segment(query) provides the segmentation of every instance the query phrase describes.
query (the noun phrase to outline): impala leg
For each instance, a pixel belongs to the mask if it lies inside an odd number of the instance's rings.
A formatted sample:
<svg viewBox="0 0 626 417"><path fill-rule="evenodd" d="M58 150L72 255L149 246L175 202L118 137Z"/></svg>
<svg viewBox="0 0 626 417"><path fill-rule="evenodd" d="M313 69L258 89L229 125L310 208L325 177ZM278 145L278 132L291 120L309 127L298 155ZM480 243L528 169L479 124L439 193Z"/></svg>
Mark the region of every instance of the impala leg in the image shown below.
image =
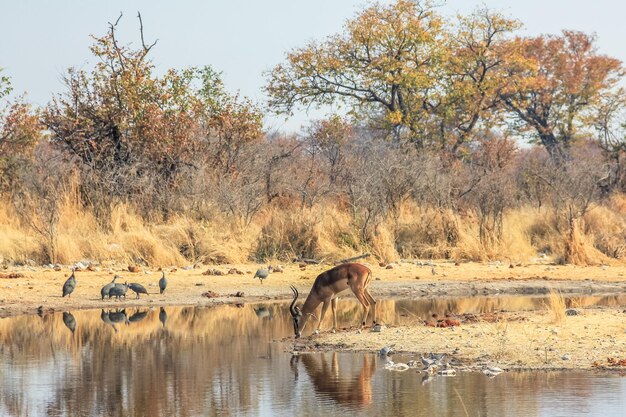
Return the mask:
<svg viewBox="0 0 626 417"><path fill-rule="evenodd" d="M369 310L369 302L366 297L364 293L361 291L359 291L355 293L355 294L357 298L364 308L363 314L361 322L361 328L365 326Z"/></svg>
<svg viewBox="0 0 626 417"><path fill-rule="evenodd" d="M323 320L327 309L329 305L332 303L328 300L324 300L321 313L319 320L317 331L319 332Z"/></svg>
<svg viewBox="0 0 626 417"><path fill-rule="evenodd" d="M332 332L334 333L336 331L337 325L336 308L337 304L337 299L335 298L334 297L331 301L332 314L333 318L333 323Z"/></svg>
<svg viewBox="0 0 626 417"><path fill-rule="evenodd" d="M372 296L368 289L365 289L364 292L372 308L373 324L377 324L376 309L376 302L374 298Z"/></svg>

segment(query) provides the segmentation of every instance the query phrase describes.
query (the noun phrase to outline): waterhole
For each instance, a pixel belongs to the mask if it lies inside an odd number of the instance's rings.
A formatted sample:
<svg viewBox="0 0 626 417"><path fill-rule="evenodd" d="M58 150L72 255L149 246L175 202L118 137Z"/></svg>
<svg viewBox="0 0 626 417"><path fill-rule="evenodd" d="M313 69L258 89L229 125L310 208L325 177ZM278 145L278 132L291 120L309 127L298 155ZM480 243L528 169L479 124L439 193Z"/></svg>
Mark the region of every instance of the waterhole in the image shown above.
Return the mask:
<svg viewBox="0 0 626 417"><path fill-rule="evenodd" d="M289 344L293 330L286 302L208 307L167 307L163 308L61 312L40 316L18 316L0 320L0 416L319 416L347 415L388 416L416 415L435 416L571 416L585 415L622 416L626 407L626 377L615 374L576 371L562 372L508 372L491 379L480 373L459 373L454 377L428 376L413 369L405 372L391 372L385 369L385 360L373 353L345 353L331 352L291 355ZM531 297L494 297L420 300L380 300L379 314L387 324L410 324L436 315L465 314L545 308L546 299ZM567 303L572 308L626 304L626 296L568 298ZM340 327L355 324L358 307L355 300L348 298L339 302L338 316ZM410 357L394 356L395 361L408 361Z"/></svg>

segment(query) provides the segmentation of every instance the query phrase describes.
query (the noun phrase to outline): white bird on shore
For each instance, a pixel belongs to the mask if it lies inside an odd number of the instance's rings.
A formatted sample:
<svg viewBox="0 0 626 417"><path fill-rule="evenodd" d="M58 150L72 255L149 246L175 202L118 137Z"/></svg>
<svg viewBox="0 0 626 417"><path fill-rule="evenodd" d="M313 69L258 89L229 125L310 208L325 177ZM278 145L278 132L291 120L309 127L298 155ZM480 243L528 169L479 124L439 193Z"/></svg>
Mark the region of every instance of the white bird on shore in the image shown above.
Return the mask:
<svg viewBox="0 0 626 417"><path fill-rule="evenodd" d="M493 378L503 372L505 371L498 367L493 366L495 367L487 367L487 368L483 370L483 374L487 375L488 377Z"/></svg>

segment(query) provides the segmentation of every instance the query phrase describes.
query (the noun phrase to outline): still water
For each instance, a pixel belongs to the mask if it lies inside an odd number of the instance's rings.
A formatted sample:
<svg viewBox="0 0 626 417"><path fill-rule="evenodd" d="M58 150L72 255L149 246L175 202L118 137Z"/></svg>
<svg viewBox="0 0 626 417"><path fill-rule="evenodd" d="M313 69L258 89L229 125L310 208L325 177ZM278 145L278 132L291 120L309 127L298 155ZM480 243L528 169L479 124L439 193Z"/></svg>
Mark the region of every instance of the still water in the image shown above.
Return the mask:
<svg viewBox="0 0 626 417"><path fill-rule="evenodd" d="M585 415L626 416L626 377L588 372L536 372L504 373L491 380L481 373L461 373L454 377L437 376L428 380L417 371L393 372L384 369L384 361L374 354L326 353L291 355L292 339L279 341L293 332L285 303L235 306L160 308L70 312L0 319L0 416L314 416L354 415L365 416L580 416ZM405 323L448 312L470 313L541 308L545 303L541 298L510 297L420 300L381 300L379 311L386 323ZM344 327L352 324L358 307L352 298L339 302L338 318ZM588 297L569 300L574 305L625 305L623 297ZM414 358L394 355L394 360L405 362Z"/></svg>

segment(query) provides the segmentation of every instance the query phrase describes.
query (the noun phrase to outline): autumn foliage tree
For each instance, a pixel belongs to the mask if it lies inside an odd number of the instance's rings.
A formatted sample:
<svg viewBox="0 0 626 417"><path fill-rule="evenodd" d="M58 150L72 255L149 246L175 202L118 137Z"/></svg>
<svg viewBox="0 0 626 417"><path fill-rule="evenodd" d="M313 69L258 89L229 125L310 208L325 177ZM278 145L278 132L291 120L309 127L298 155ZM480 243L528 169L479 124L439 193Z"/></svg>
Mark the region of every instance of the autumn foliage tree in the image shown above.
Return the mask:
<svg viewBox="0 0 626 417"><path fill-rule="evenodd" d="M502 65L510 52L505 37L520 26L518 22L486 9L480 9L469 16L460 16L453 25L441 16L430 2L399 0L389 5L375 4L363 10L345 25L343 33L330 37L324 42L316 42L289 52L285 63L277 65L270 74L267 89L270 96L270 107L279 112L290 112L297 106L322 105L338 102L346 103L357 120L365 120L378 127L387 128L398 138L404 138L419 148L428 147L456 154L463 144L475 139L474 134L479 127L489 125L493 119L499 97L497 93L507 76Z"/></svg>
<svg viewBox="0 0 626 417"><path fill-rule="evenodd" d="M50 132L52 141L69 159L78 161L83 173L84 200L95 206L107 206L107 201L113 196L130 199L150 198L146 206L160 206L166 213L171 199L166 198L186 180L185 172L194 171L203 163L213 164L224 172L233 172L241 145L261 137L262 116L259 110L250 102L229 94L225 90L219 74L210 67L169 70L162 76L155 75L154 66L148 55L157 42L149 45L144 42L143 26L139 14L141 46L134 49L129 46L120 44L116 36L117 22L110 24L108 34L95 38L90 52L99 60L92 70L69 69L64 79L67 89L65 93L57 95L43 112L43 121Z"/></svg>
<svg viewBox="0 0 626 417"><path fill-rule="evenodd" d="M0 80L0 192L13 192L18 188L20 175L31 160L33 151L42 134L37 112L21 96L13 101L4 101L3 98L11 92L11 84L8 77L2 76Z"/></svg>
<svg viewBox="0 0 626 417"><path fill-rule="evenodd" d="M267 89L270 98L269 107L276 111L289 113L298 106L321 105L339 102L349 104L352 114L362 119L372 118L401 134L403 129L407 130L413 140L421 143L420 127L426 120L424 109L430 91L436 88L438 63L444 60L448 52L442 46L444 20L428 5L413 1L400 0L389 6L376 4L364 10L346 24L343 33L332 36L323 42L314 42L290 52L284 64L277 65L270 74Z"/></svg>
<svg viewBox="0 0 626 417"><path fill-rule="evenodd" d="M615 88L622 75L622 68L619 60L599 54L596 49L593 37L583 33L574 31L565 31L559 36L542 36L527 38L519 38L511 42L513 47L518 51L518 55L506 62L507 71L510 82L503 86L500 95L505 109L514 120L512 127L519 133L529 132L537 137L553 159L557 161L564 159L572 142L585 132L585 119L601 102L602 96Z"/></svg>

